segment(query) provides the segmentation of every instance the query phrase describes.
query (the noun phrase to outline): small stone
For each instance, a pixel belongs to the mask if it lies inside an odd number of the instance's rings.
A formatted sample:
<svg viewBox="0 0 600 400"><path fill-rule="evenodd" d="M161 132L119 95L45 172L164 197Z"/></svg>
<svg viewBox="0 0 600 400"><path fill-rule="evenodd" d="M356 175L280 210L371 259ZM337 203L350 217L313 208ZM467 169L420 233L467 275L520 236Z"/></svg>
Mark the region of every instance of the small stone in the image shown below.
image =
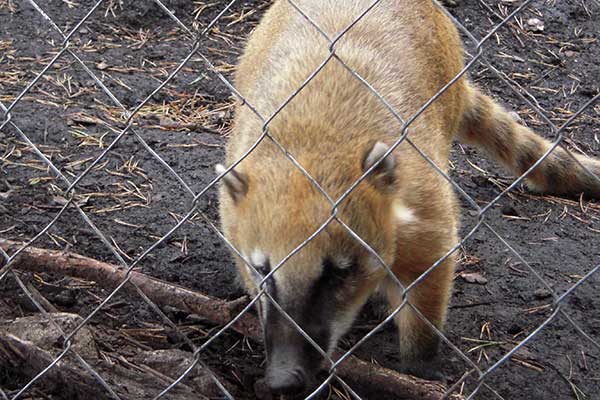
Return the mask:
<svg viewBox="0 0 600 400"><path fill-rule="evenodd" d="M577 53L571 50L567 50L564 52L565 56L570 57L574 57Z"/></svg>
<svg viewBox="0 0 600 400"><path fill-rule="evenodd" d="M68 200L62 196L52 196L51 200L51 204L54 205L64 206L65 205L68 203Z"/></svg>
<svg viewBox="0 0 600 400"><path fill-rule="evenodd" d="M187 323L194 324L205 324L209 321L207 319L197 314L190 314L185 318L185 322Z"/></svg>
<svg viewBox="0 0 600 400"><path fill-rule="evenodd" d="M59 293L53 297L52 302L61 307L71 307L77 304L77 299L75 291L71 290L64 290Z"/></svg>
<svg viewBox="0 0 600 400"><path fill-rule="evenodd" d="M552 295L550 291L546 289L539 289L535 291L534 291L533 295L535 299L541 300L549 298Z"/></svg>
<svg viewBox="0 0 600 400"><path fill-rule="evenodd" d="M168 306L164 306L163 310L168 317L172 320L177 322L182 321L186 319L188 315L188 313L175 307L167 305Z"/></svg>
<svg viewBox="0 0 600 400"><path fill-rule="evenodd" d="M0 331L4 331L13 335L22 340L26 340L32 342L43 349L53 352L63 347L63 339L61 333L49 319L40 314L19 318L0 325ZM88 360L97 358L97 352L92 333L88 327L83 326L72 339L73 348L83 357ZM72 332L83 320L79 315L66 313L48 313L49 317L65 332Z"/></svg>

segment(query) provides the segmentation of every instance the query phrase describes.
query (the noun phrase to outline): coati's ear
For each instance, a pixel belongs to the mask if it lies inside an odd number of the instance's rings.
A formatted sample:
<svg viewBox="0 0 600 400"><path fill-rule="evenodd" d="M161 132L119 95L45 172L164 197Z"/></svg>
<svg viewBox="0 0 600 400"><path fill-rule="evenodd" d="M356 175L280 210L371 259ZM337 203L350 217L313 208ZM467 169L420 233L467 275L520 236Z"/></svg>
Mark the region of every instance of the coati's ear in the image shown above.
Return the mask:
<svg viewBox="0 0 600 400"><path fill-rule="evenodd" d="M388 185L394 182L396 161L394 156L391 152L387 157L380 162L371 172L368 177L368 179L375 180L374 183ZM382 142L378 141L367 151L363 159L362 168L364 173L368 170L381 159L390 148L389 146Z"/></svg>
<svg viewBox="0 0 600 400"><path fill-rule="evenodd" d="M248 189L248 180L246 175L233 169L223 176L222 181L224 184L227 191L234 201L237 201L241 198L247 193ZM221 164L216 164L215 169L216 173L219 175L223 174L228 169Z"/></svg>

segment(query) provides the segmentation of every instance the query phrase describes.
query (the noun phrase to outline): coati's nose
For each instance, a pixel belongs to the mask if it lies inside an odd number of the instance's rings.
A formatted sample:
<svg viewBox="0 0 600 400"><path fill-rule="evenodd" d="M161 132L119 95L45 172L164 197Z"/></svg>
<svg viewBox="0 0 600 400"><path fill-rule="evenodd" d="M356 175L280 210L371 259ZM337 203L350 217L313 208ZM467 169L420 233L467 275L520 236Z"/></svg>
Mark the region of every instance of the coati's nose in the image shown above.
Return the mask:
<svg viewBox="0 0 600 400"><path fill-rule="evenodd" d="M307 389L307 378L305 373L300 369L293 369L289 370L283 369L272 369L268 371L266 378L266 383L272 393L276 395L283 395L292 396L301 394Z"/></svg>

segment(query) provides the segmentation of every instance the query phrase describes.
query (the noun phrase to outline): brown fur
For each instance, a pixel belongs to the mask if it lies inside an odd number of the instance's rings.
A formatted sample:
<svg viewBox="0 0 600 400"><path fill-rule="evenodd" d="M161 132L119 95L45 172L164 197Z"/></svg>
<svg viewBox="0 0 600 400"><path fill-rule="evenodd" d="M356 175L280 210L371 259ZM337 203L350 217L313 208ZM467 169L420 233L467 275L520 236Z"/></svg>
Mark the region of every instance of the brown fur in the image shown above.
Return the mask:
<svg viewBox="0 0 600 400"><path fill-rule="evenodd" d="M451 185L405 141L394 152L393 180L382 180L377 170L340 205L338 216L378 253L404 285L409 285L457 243L458 210ZM375 95L333 58L269 124L269 135L284 147L334 200L364 173L361 163L377 141L391 145L400 135L402 126ZM338 41L335 54L376 89L402 117L409 117L463 68L463 52L455 26L430 0L383 0ZM224 233L247 256L256 248L266 253L273 267L319 228L331 214L331 204L268 137L235 169L246 178L247 192L238 199L225 185L222 189L221 210ZM455 83L410 126L410 139L445 172L451 143L455 137L481 147L516 174L524 173L548 148L549 143L512 119L505 111L463 78ZM267 120L328 56L328 42L285 1L275 1L249 40L239 65L235 83L242 96ZM335 221L273 275L280 284L281 306L287 310L289 304L297 304L322 273L323 258L350 255L361 266L335 295L342 298L339 314L350 320L378 285L384 290L392 307L399 305L403 294L381 267L374 266L373 257ZM538 190L567 194L600 194L600 186L559 148L529 176L529 183ZM453 277L454 260L452 256L409 293L410 302L439 329L443 328ZM297 3L331 38L350 24L372 1L368 0L304 0ZM426 359L435 352L437 336L407 307L398 316L402 357L408 360ZM262 121L240 102L227 149L227 164L237 161L262 134ZM240 260L240 273L250 291L256 291L256 282ZM413 211L414 219L401 220L394 214L397 207ZM600 175L599 162L577 156L581 162Z"/></svg>

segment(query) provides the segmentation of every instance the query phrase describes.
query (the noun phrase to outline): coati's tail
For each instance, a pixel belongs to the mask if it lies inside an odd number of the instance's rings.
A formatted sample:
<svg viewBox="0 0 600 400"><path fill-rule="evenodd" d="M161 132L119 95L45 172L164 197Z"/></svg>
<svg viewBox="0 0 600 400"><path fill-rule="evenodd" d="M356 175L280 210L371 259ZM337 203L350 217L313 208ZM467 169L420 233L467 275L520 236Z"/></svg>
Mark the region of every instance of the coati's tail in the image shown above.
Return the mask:
<svg viewBox="0 0 600 400"><path fill-rule="evenodd" d="M537 135L530 129L520 124L502 107L475 88L469 87L469 100L458 137L461 141L484 149L489 155L509 169L515 175L520 176L542 157L551 146L549 141ZM562 195L578 195L582 193L592 197L600 197L600 160L574 154L578 161L590 170L596 177L586 171L564 150L559 146L554 149L544 161L527 176L526 183L532 191Z"/></svg>

